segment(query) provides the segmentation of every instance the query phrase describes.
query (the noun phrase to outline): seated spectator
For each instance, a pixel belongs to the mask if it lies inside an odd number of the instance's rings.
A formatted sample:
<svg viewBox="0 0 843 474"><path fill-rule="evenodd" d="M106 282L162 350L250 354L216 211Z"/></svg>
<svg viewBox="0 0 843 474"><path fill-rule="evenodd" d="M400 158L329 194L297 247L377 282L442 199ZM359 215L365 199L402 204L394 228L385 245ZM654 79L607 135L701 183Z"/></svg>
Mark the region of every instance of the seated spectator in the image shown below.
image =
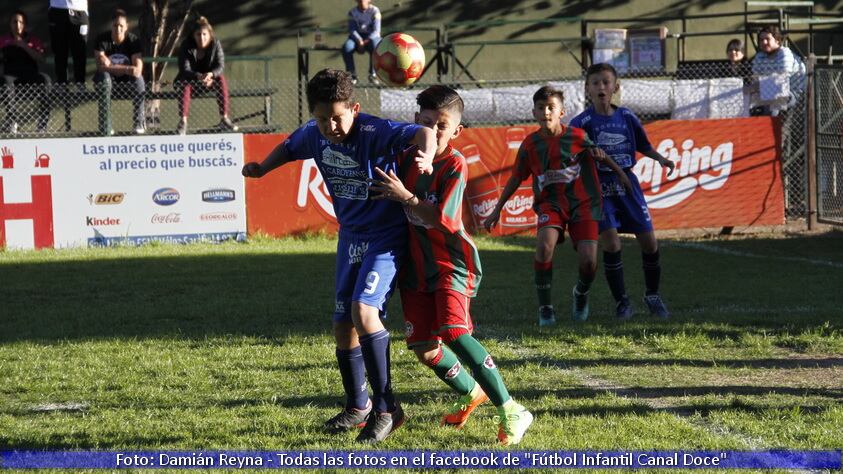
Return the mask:
<svg viewBox="0 0 843 474"><path fill-rule="evenodd" d="M797 56L787 47L782 45L782 34L777 26L768 26L761 29L758 35L758 52L752 61L752 72L759 80L759 94L762 102L768 102L763 113L767 115L777 115L789 106L793 105L805 86L805 66L801 59ZM787 81L777 80L776 76L787 76Z"/></svg>
<svg viewBox="0 0 843 474"><path fill-rule="evenodd" d="M729 41L726 48L726 55L729 62L729 72L731 76L744 78L744 84L750 84L752 73L750 64L745 55L745 47L743 41L737 38L734 38Z"/></svg>
<svg viewBox="0 0 843 474"><path fill-rule="evenodd" d="M175 86L180 92L179 113L181 118L176 131L181 135L186 134L190 103L193 92L195 88L211 90L215 92L221 118L219 129L235 131L239 128L229 119L229 95L227 81L223 75L224 69L224 53L220 41L214 37L212 26L205 17L200 17L196 22L192 36L186 39L182 44L179 56L179 72L175 80Z"/></svg>
<svg viewBox="0 0 843 474"><path fill-rule="evenodd" d="M341 48L346 70L351 73L353 82L357 82L356 70L353 56L355 52L360 53L369 52L369 72L370 82L376 82L376 77L371 56L380 40L381 24L381 13L377 6L372 5L370 0L357 0L357 7L351 9L348 14L349 18L348 25L349 37Z"/></svg>
<svg viewBox="0 0 843 474"><path fill-rule="evenodd" d="M27 17L23 11L17 10L10 17L10 33L0 38L0 51L2 58L4 86L0 94L0 103L6 103L6 117L2 126L5 131L12 134L16 134L18 130L17 101L21 98L31 97L35 96L39 97L39 114L37 127L39 132L46 131L48 122L50 110L48 88L51 83L49 76L39 71L39 63L43 62L44 46L38 38L26 31ZM27 94L23 91L15 91L15 85L42 85L28 88L36 94Z"/></svg>
<svg viewBox="0 0 843 474"><path fill-rule="evenodd" d="M128 22L125 10L118 9L113 13L111 31L102 33L96 38L94 53L97 66L97 71L94 77L94 82L100 84L110 83L114 85L113 93L120 97L131 97L133 101L134 132L138 134L145 133L144 104L145 84L142 75L143 66L141 45L138 37L128 31Z"/></svg>

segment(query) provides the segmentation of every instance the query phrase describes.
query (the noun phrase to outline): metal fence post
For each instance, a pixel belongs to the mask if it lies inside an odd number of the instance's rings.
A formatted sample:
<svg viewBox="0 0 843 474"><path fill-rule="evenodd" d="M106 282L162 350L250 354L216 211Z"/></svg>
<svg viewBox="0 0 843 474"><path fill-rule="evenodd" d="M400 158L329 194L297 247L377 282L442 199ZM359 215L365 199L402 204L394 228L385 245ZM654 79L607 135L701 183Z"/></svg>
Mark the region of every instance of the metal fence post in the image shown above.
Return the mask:
<svg viewBox="0 0 843 474"><path fill-rule="evenodd" d="M806 140L807 150L807 187L806 191L807 195L807 214L806 218L808 230L814 230L818 224L817 217L817 190L816 133L816 108L815 99L816 95L815 88L815 72L816 56L812 52L808 57L807 66L807 91L808 95L807 102L807 135Z"/></svg>

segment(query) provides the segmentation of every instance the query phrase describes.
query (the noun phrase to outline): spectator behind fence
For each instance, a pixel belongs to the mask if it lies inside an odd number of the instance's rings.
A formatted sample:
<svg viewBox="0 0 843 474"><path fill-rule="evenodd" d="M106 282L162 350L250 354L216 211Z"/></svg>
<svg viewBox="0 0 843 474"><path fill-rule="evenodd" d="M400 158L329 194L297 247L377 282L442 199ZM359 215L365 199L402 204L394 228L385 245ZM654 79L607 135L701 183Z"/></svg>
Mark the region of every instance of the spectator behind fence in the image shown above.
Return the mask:
<svg viewBox="0 0 843 474"><path fill-rule="evenodd" d="M357 0L357 7L351 9L348 14L349 18L348 25L349 36L342 48L342 52L346 70L351 73L353 82L357 82L356 70L354 60L354 52L360 53L369 52L369 72L370 82L375 82L376 78L371 55L380 40L381 24L381 13L377 6L372 5L370 0Z"/></svg>
<svg viewBox="0 0 843 474"><path fill-rule="evenodd" d="M49 28L51 45L55 56L55 75L58 83L67 83L67 73L68 53L72 54L73 61L74 81L81 84L85 81L86 51L86 45L89 21L87 0L50 0L50 7L48 11Z"/></svg>
<svg viewBox="0 0 843 474"><path fill-rule="evenodd" d="M39 71L39 63L43 61L44 46L40 39L26 31L27 17L23 11L17 9L10 17L10 33L0 38L0 53L2 57L4 86L0 94L0 103L6 104L6 116L2 124L2 129L8 133L17 134L19 120L17 108L17 100L32 97L39 97L39 114L37 127L40 133L46 130L50 113L47 89L51 82L49 76ZM36 93L26 94L27 87L22 90L16 90L15 86L32 85L27 89Z"/></svg>
<svg viewBox="0 0 843 474"><path fill-rule="evenodd" d="M759 79L758 88L760 98L763 104L762 109L759 114L768 115L777 115L781 111L794 104L798 95L802 92L805 82L805 66L801 59L797 56L787 47L782 45L782 35L778 27L768 26L761 29L758 35L758 44L759 50L752 61L752 73Z"/></svg>
<svg viewBox="0 0 843 474"><path fill-rule="evenodd" d="M734 77L739 77L743 79L745 84L750 84L752 75L751 66L745 55L745 47L743 41L737 38L733 38L727 43L726 50L726 55L729 62L729 74Z"/></svg>
<svg viewBox="0 0 843 474"><path fill-rule="evenodd" d="M224 69L224 53L220 41L214 37L212 26L205 17L200 17L196 22L192 36L188 38L183 42L179 56L179 72L175 80L175 86L181 95L179 105L180 120L176 131L181 135L186 134L190 103L194 88L212 90L216 95L221 120L219 124L220 129L235 131L239 128L229 119L229 95L227 81L223 75Z"/></svg>
<svg viewBox="0 0 843 474"><path fill-rule="evenodd" d="M133 104L134 132L138 134L145 134L144 105L145 85L142 75L143 68L141 43L137 36L128 32L128 21L125 10L117 9L112 16L111 32L105 32L96 37L94 55L97 66L97 71L94 77L94 83L114 85L113 95L123 98L132 98Z"/></svg>

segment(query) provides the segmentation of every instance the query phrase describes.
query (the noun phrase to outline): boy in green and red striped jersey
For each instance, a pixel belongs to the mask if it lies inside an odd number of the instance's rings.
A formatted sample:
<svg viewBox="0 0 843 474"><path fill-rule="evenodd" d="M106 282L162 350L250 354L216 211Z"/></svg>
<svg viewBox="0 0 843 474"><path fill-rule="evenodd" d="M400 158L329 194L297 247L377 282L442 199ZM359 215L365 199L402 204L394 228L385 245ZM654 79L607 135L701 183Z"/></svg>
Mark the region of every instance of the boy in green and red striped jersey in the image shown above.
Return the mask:
<svg viewBox="0 0 843 474"><path fill-rule="evenodd" d="M435 374L461 396L442 419L442 424L461 428L476 407L490 399L497 408L498 440L502 445L518 444L533 420L532 414L510 396L490 354L472 335L473 325L469 311L470 299L476 295L481 276L481 267L477 249L462 225L462 206L467 177L466 159L448 143L462 131L461 118L465 104L455 90L437 84L419 94L417 100L420 110L416 115L416 123L434 129L437 137L437 148L431 176L400 167L400 176L391 171L387 174L376 168L381 180L374 180L370 190L381 193L379 198L396 200L403 204L410 223L409 258L402 269L399 281L407 331L407 343L422 363L432 368ZM471 368L474 377L464 370L461 361Z"/></svg>
<svg viewBox="0 0 843 474"><path fill-rule="evenodd" d="M600 149L590 141L583 129L562 125L561 118L564 113L564 93L550 86L543 86L533 96L533 115L541 128L527 137L519 148L514 169L495 208L483 224L489 231L498 222L501 209L523 180L532 175L535 194L534 209L538 215L536 252L534 265L535 279L539 302L539 325L544 326L555 324L555 318L551 300L552 260L555 246L564 239L566 227L579 259L579 278L573 290L573 320L584 321L588 316L588 293L596 272L598 225L603 216L601 191L595 161L606 165L619 175L618 181L631 190L631 183L619 166Z"/></svg>

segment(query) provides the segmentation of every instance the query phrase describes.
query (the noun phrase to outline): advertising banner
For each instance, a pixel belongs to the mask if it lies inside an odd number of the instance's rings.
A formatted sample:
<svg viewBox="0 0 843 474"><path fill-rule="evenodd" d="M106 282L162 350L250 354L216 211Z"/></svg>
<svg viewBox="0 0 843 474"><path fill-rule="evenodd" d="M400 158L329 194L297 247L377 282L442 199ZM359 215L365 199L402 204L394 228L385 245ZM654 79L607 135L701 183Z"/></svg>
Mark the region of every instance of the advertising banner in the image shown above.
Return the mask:
<svg viewBox="0 0 843 474"><path fill-rule="evenodd" d="M656 229L668 229L754 225L775 225L784 223L784 199L781 173L778 122L768 116L736 119L657 121L644 126L653 147L676 164L676 171L670 175L652 159L640 156L633 170L643 189ZM288 164L258 180L246 180L250 232L262 232L272 235L336 230L337 226L327 190L313 160ZM464 223L471 233L481 232L483 222L495 206L512 171L518 148L527 135L537 129L535 125L490 128L467 128L452 144L466 156L469 177L464 198ZM534 231L536 220L533 205L532 183L528 178L505 205L498 226L494 231L495 235ZM261 161L286 136L282 135L255 135L245 137L246 161Z"/></svg>
<svg viewBox="0 0 843 474"><path fill-rule="evenodd" d="M174 242L213 241L244 238L246 229L245 196L240 168L243 162L243 140L240 134L16 140L0 140L0 244L12 248L131 245L154 241Z"/></svg>

